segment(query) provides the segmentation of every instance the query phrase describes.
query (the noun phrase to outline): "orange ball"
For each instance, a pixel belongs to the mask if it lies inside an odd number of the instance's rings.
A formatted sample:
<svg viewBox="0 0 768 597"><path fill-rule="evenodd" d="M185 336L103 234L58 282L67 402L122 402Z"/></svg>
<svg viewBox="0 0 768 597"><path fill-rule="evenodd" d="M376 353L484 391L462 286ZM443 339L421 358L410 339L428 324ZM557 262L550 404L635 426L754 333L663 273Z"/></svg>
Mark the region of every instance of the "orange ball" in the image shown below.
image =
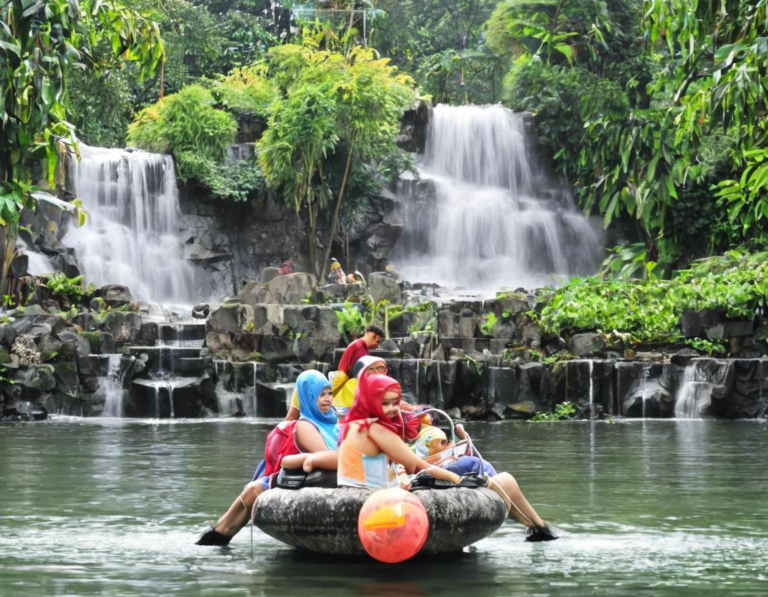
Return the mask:
<svg viewBox="0 0 768 597"><path fill-rule="evenodd" d="M358 535L367 553L376 560L386 563L396 563L404 561L417 554L426 540L429 529L429 522L426 510L420 500L400 487L376 491L366 500L358 516Z"/></svg>

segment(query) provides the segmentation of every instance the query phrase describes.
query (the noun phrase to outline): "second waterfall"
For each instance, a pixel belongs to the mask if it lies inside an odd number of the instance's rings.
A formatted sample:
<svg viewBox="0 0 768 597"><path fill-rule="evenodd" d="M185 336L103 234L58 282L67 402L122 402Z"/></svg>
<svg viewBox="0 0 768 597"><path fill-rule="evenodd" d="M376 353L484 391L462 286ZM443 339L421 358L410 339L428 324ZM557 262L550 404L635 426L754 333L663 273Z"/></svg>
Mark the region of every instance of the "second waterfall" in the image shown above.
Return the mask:
<svg viewBox="0 0 768 597"><path fill-rule="evenodd" d="M530 158L523 117L500 106L468 106L454 107L439 105L433 111L424 156L419 169L422 180L433 181L434 204L420 211L414 208L414 197L406 197L407 214L401 267L407 278L416 281L434 281L450 287L486 289L545 286L569 276L595 273L600 260L601 246L599 233L582 213L575 209L569 196L556 181L550 180ZM414 185L405 185L404 193L413 195Z"/></svg>

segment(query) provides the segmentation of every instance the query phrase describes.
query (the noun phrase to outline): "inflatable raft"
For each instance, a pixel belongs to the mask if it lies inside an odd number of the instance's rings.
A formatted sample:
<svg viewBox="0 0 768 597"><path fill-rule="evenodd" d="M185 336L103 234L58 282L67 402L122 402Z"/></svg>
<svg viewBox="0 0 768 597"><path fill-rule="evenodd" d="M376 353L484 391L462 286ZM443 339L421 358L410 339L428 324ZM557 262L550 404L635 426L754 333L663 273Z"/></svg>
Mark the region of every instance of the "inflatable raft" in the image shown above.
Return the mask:
<svg viewBox="0 0 768 597"><path fill-rule="evenodd" d="M305 488L299 490L273 489L260 495L255 513L254 524L265 533L286 544L299 549L317 553L339 555L366 555L358 534L358 515L363 505L372 493L368 490L349 487L327 488ZM485 488L449 488L445 489L425 489L412 492L425 506L429 521L429 534L419 554L443 554L455 552L490 535L502 525L508 514L503 501L495 492Z"/></svg>

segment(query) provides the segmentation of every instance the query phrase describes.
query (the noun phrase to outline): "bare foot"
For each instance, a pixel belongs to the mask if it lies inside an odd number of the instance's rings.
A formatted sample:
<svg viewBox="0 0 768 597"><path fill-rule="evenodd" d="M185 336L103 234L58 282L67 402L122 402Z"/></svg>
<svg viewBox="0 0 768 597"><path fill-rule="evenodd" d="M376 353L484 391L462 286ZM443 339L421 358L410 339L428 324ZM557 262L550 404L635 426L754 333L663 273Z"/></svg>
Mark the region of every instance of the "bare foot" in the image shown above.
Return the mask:
<svg viewBox="0 0 768 597"><path fill-rule="evenodd" d="M305 473L311 473L313 470L313 463L312 458L311 456L307 456L303 463L302 468Z"/></svg>

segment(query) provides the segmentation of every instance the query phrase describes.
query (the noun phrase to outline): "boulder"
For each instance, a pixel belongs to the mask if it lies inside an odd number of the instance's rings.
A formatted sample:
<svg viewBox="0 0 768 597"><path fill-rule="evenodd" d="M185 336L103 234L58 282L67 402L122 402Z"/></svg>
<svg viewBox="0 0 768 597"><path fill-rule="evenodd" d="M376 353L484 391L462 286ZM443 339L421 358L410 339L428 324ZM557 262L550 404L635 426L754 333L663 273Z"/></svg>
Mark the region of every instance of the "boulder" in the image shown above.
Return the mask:
<svg viewBox="0 0 768 597"><path fill-rule="evenodd" d="M605 348L605 343L602 334L594 333L583 333L576 334L569 339L568 344L570 353L575 357L596 356L600 354Z"/></svg>
<svg viewBox="0 0 768 597"><path fill-rule="evenodd" d="M317 281L314 275L301 272L294 273L276 277L270 281L268 285L272 298L272 302L280 304L289 304L302 305L301 301L311 294L317 285Z"/></svg>
<svg viewBox="0 0 768 597"><path fill-rule="evenodd" d="M402 302L402 293L398 282L388 274L383 272L374 272L370 274L368 282L368 290L376 304L381 300L388 300L390 304L398 304Z"/></svg>
<svg viewBox="0 0 768 597"><path fill-rule="evenodd" d="M231 333L241 333L247 331L247 327L248 322L253 322L253 317L254 311L252 305L233 302L222 304L218 309L212 312L206 323L206 328L207 334L214 333L220 334Z"/></svg>
<svg viewBox="0 0 768 597"><path fill-rule="evenodd" d="M111 334L116 344L135 344L140 336L142 325L142 317L137 313L121 312L108 312L104 317L104 322L103 331Z"/></svg>
<svg viewBox="0 0 768 597"><path fill-rule="evenodd" d="M43 393L53 390L56 386L56 381L54 377L54 368L50 365L37 365L29 368L24 377L22 383L25 390L25 395L31 397L35 397L39 396Z"/></svg>
<svg viewBox="0 0 768 597"><path fill-rule="evenodd" d="M279 272L279 268L270 266L262 269L259 279L261 283L267 284L276 277L277 277Z"/></svg>
<svg viewBox="0 0 768 597"><path fill-rule="evenodd" d="M134 300L128 287L121 285L114 284L104 286L99 289L98 294L103 300L106 305L114 309L133 303Z"/></svg>
<svg viewBox="0 0 768 597"><path fill-rule="evenodd" d="M517 401L519 386L516 369L503 367L487 367L484 371L485 401L489 409L492 409L493 404L498 403L509 404Z"/></svg>
<svg viewBox="0 0 768 597"><path fill-rule="evenodd" d="M11 353L17 357L20 366L32 366L41 364L41 355L38 351L33 336L26 334L20 334L14 341L11 351Z"/></svg>
<svg viewBox="0 0 768 597"><path fill-rule="evenodd" d="M372 258L377 260L388 259L393 253L398 240L403 230L402 225L385 222L380 222L369 227L366 232L366 239L365 244Z"/></svg>

